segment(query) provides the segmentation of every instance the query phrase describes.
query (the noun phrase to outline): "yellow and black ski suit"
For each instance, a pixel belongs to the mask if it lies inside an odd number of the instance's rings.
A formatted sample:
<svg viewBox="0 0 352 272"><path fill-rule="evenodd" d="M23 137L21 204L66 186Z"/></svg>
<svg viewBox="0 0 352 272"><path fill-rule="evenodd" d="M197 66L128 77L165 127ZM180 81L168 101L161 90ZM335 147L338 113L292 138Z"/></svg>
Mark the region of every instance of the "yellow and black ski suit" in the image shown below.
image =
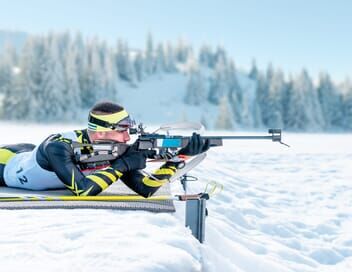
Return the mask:
<svg viewBox="0 0 352 272"><path fill-rule="evenodd" d="M104 168L97 170L85 175L83 169L76 161L74 151L71 144L73 140L80 143L90 143L87 131L86 129L52 135L45 140L37 147L31 144L23 144L4 146L0 148L0 185L33 190L41 190L67 188L75 195L96 195L118 180L122 180L127 186L140 195L147 197L152 195L175 174L179 163L175 162L167 162L164 164L152 174L153 178L144 175L137 170L134 170L122 173L115 169L108 163ZM90 152L89 148L85 147L80 149L82 154L86 154Z"/></svg>

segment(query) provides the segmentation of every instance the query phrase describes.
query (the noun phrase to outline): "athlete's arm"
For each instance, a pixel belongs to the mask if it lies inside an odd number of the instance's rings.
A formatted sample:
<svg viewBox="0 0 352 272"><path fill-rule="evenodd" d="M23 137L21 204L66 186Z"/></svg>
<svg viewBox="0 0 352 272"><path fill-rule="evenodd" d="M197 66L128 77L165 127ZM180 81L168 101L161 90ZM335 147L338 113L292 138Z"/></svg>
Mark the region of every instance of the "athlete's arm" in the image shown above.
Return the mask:
<svg viewBox="0 0 352 272"><path fill-rule="evenodd" d="M170 178L174 175L179 167L184 163L183 161L177 162L169 161L164 164L152 174L152 177L145 175L139 171L131 171L124 173L121 179L126 185L137 193L145 197L148 197L152 195L163 185L168 182ZM202 137L194 132L187 146L181 149L178 153L180 155L194 156L201 153L205 152L209 149L210 145L209 140L203 141Z"/></svg>
<svg viewBox="0 0 352 272"><path fill-rule="evenodd" d="M51 168L65 185L74 194L78 196L83 195L97 195L121 177L122 173L110 167L106 169L97 171L87 176L84 175L76 165L74 161L74 152L69 143L58 141L51 141L45 147L45 151L50 168Z"/></svg>
<svg viewBox="0 0 352 272"><path fill-rule="evenodd" d="M145 175L139 171L135 170L124 173L121 179L128 187L137 193L147 198L154 194L159 188L169 181L169 180L176 172L181 163L183 164L185 162L170 162L172 161L164 163L160 168L153 172L152 177Z"/></svg>

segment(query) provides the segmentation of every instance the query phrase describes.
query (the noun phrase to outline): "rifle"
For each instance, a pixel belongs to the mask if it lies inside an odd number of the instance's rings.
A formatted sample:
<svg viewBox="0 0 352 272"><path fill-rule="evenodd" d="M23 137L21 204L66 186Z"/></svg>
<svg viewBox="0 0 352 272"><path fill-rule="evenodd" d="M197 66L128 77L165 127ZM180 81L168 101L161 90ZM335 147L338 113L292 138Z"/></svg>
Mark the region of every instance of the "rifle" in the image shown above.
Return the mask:
<svg viewBox="0 0 352 272"><path fill-rule="evenodd" d="M152 133L147 133L143 131L140 135L137 140L139 144L138 149L142 150L156 148L182 148L186 146L190 141L190 137L169 135ZM282 134L281 129L269 129L267 133L271 135L261 136L202 136L203 140L209 139L211 147L219 146L223 146L223 140L271 140L274 142L278 142L286 146L289 146L281 141L281 136Z"/></svg>
<svg viewBox="0 0 352 272"><path fill-rule="evenodd" d="M191 136L174 135L170 135L170 131L175 130L201 131L204 127L198 123L185 122L187 123L180 123L170 124L162 126L155 131L151 133L146 132L141 122L137 128L130 128L129 133L138 135L135 144L138 150L156 149L158 152L154 159L168 159L177 156L177 150L186 146L189 143ZM111 142L105 142L89 144L83 144L74 142L73 146L78 150L82 147L86 146L92 149L92 153L83 155L78 152L74 154L79 155L78 161L83 162L93 162L114 160L125 152L129 145L121 143ZM270 140L284 145L290 147L281 140L282 133L281 129L268 129L268 135L256 136L202 136L204 141L208 139L210 143L210 147L222 146L224 140ZM162 134L157 132L161 130L167 132Z"/></svg>
<svg viewBox="0 0 352 272"><path fill-rule="evenodd" d="M193 123L178 123L178 124L167 125L160 128L155 132L151 133L146 132L143 126L143 124L139 124L137 129L130 129L130 134L135 134L139 135L136 142L139 150L154 149L159 150L159 157L163 158L163 155L170 151L175 151L186 146L190 140L190 136L172 135L168 132L176 127L176 129L186 129L193 128L193 130L200 130L196 124L193 124L193 126L188 126ZM269 135L257 136L202 136L203 141L209 140L210 147L222 146L224 140L272 140L273 142L277 142L288 147L290 146L282 142L282 133L281 129L269 129L268 132ZM166 130L166 134L155 133L160 130ZM182 124L186 125L182 127Z"/></svg>

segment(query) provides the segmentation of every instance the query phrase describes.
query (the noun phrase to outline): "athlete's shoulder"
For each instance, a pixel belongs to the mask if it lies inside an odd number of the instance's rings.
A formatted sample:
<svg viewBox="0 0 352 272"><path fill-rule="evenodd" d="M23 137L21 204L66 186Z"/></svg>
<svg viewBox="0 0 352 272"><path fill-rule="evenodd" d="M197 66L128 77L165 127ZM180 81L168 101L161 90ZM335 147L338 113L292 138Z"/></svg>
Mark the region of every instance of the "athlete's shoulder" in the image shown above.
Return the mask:
<svg viewBox="0 0 352 272"><path fill-rule="evenodd" d="M72 147L72 142L77 140L76 132L72 131L68 131L70 132L65 132L53 134L50 135L40 144L39 149L39 153L44 154L52 153L53 151L55 152L60 149L61 150L62 149L68 151L73 148Z"/></svg>
<svg viewBox="0 0 352 272"><path fill-rule="evenodd" d="M50 135L50 136L46 138L44 142L48 142L46 143L53 142L62 142L70 144L73 142L85 143L89 142L89 139L87 131L87 130L82 129L84 130L77 130L62 132Z"/></svg>
<svg viewBox="0 0 352 272"><path fill-rule="evenodd" d="M41 144L39 148L39 153L45 157L52 156L56 154L61 156L65 154L71 156L74 152L74 147L73 143L89 143L89 139L87 130L76 130L64 132L53 134L46 138Z"/></svg>

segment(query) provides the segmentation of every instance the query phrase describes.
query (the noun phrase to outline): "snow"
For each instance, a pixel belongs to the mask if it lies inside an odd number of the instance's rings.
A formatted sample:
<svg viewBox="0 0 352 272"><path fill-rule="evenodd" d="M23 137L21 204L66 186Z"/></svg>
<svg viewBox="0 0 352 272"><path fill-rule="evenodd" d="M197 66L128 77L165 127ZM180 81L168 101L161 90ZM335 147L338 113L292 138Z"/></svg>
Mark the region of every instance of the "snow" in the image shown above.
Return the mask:
<svg viewBox="0 0 352 272"><path fill-rule="evenodd" d="M153 76L148 78L136 88L131 87L130 85L121 83L118 91L119 101L135 119L139 121L146 120L151 124L170 123L170 122L191 121L199 122L206 119L207 124L205 124L208 128L213 128L219 115L219 107L207 101L205 101L198 106L187 105L183 102L186 92L188 79L188 75L178 74L164 74ZM242 111L248 114L247 118L251 118L251 112L253 112L254 104L256 99L255 94L255 84L245 76L238 72L239 84L246 94ZM249 126L253 124L253 121L248 122Z"/></svg>
<svg viewBox="0 0 352 272"><path fill-rule="evenodd" d="M55 271L242 271L352 271L352 180L351 163L352 159L351 134L304 134L284 133L284 142L290 144L290 148L267 141L227 141L224 146L211 149L202 164L190 173L200 179L190 183L190 192L199 192L212 180L225 186L222 192L212 197L207 203L209 214L206 221L205 244L200 244L184 226L184 203L176 202L177 213L173 214L157 214L140 211L79 210L0 210L0 258L2 271L42 270ZM6 144L21 142L39 143L50 133L85 127L56 125L47 126L1 123L2 130L0 142ZM180 193L182 188L178 182L172 184L173 193ZM228 134L224 132L208 132L208 134ZM250 134L262 134L257 131Z"/></svg>
<svg viewBox="0 0 352 272"><path fill-rule="evenodd" d="M147 79L137 88L132 88L126 84L122 88L120 84L119 94L121 103L134 118L139 121L146 120L152 124L167 123L185 121L193 121L200 122L203 113L206 120L212 125L218 114L218 110L217 107L207 102L199 106L192 106L184 104L183 100L185 95L188 78L187 76L180 74L165 74L157 76L151 77Z"/></svg>

